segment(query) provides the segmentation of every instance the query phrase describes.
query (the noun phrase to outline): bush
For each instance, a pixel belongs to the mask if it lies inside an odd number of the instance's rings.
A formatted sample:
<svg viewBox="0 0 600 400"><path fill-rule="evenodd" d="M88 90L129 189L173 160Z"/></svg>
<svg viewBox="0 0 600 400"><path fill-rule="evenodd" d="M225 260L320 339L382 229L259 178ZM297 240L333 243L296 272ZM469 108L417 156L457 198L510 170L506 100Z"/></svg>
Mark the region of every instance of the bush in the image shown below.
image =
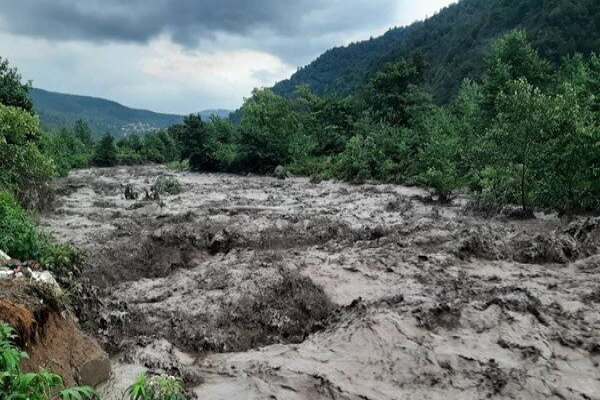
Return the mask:
<svg viewBox="0 0 600 400"><path fill-rule="evenodd" d="M13 196L6 192L0 192L0 248L12 257L23 260L40 259L42 252L44 246L35 226L27 214L16 201Z"/></svg>
<svg viewBox="0 0 600 400"><path fill-rule="evenodd" d="M22 208L11 194L6 192L0 192L0 248L13 258L24 260L36 260L45 268L59 275L65 275L71 272L73 268L81 263L81 254L70 246L55 244L48 235L41 234L27 212Z"/></svg>
<svg viewBox="0 0 600 400"><path fill-rule="evenodd" d="M179 194L184 190L181 184L175 177L165 176L159 176L156 180L152 187L152 192L160 194L166 193L171 195L175 195Z"/></svg>
<svg viewBox="0 0 600 400"><path fill-rule="evenodd" d="M45 371L37 373L22 373L21 366L23 360L27 358L27 354L18 349L14 343L16 337L13 329L5 324L0 324L0 399L53 400L57 399L66 400L89 400L98 398L95 392L91 387L79 387L65 388L63 379L58 375Z"/></svg>
<svg viewBox="0 0 600 400"><path fill-rule="evenodd" d="M190 170L189 160L185 160L181 161L173 161L167 164L167 168L175 172L185 172Z"/></svg>
<svg viewBox="0 0 600 400"><path fill-rule="evenodd" d="M345 150L335 158L332 170L333 176L339 179L357 183L367 180L376 180L387 182L399 183L404 181L409 170L409 163L407 142L409 131L403 128L392 127L386 124L372 124L367 121L357 128L360 134L350 139L346 145Z"/></svg>
<svg viewBox="0 0 600 400"><path fill-rule="evenodd" d="M130 400L185 400L186 398L183 382L178 378L166 375L161 375L149 377L145 374L142 374L132 386L126 391Z"/></svg>
<svg viewBox="0 0 600 400"><path fill-rule="evenodd" d="M0 105L0 186L4 190L12 191L24 205L33 207L39 205L43 193L46 189L45 185L55 174L55 166L51 159L42 154L38 146L41 136L38 119L25 111L17 108Z"/></svg>

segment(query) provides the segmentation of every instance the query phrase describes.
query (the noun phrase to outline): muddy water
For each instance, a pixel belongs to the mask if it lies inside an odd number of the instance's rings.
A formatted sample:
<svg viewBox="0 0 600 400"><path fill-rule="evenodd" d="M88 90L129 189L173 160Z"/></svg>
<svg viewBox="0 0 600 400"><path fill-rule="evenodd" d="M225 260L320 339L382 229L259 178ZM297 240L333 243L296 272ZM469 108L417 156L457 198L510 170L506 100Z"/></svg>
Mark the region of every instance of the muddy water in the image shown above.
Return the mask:
<svg viewBox="0 0 600 400"><path fill-rule="evenodd" d="M418 189L386 185L352 186L328 182L314 185L305 179L278 180L264 177L242 177L223 175L174 174L183 184L184 192L173 196L163 195L159 201L125 200L122 185L133 184L139 191L149 188L157 176L170 173L159 167L78 171L58 183L61 195L55 213L44 217L44 225L63 241L75 244L89 254L79 309L83 324L114 354L113 379L101 389L108 398L119 398L138 373L145 370L179 374L199 399L600 399L600 256L600 221L585 218L568 224L552 216L524 222L482 219L468 214L459 206L443 207L426 202L426 193Z"/></svg>

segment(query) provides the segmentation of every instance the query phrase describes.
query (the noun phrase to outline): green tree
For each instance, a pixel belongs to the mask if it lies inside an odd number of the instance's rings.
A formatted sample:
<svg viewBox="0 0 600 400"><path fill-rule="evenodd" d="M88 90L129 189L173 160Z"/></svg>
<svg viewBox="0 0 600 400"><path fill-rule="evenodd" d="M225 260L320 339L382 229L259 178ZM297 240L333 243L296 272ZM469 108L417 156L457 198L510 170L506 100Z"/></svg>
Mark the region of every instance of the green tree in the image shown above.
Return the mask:
<svg viewBox="0 0 600 400"><path fill-rule="evenodd" d="M521 80L510 82L506 91L499 95L496 106L498 112L493 125L489 132L489 136L493 143L494 153L496 157L495 162L502 168L509 168L514 180L518 186L515 191L515 198L525 211L530 209L531 201L535 198L536 180L539 176L539 172L544 168L543 161L543 155L546 150L546 141L548 133L548 122L552 117L553 108L547 106L551 99L525 80Z"/></svg>
<svg viewBox="0 0 600 400"><path fill-rule="evenodd" d="M600 142L600 128L592 109L594 105L587 101L588 96L581 96L578 89L569 83L565 81L557 94L546 99L544 106L547 110L545 123L543 128L545 136L542 168L539 175L538 203L543 206L558 210L563 213L570 213L578 211L598 209L600 190L600 158L598 154Z"/></svg>
<svg viewBox="0 0 600 400"><path fill-rule="evenodd" d="M47 182L55 173L55 166L51 159L42 154L38 147L41 136L38 118L24 110L16 107L0 105L0 185L3 189L14 192L22 204L28 207L35 207L40 206L47 188Z"/></svg>
<svg viewBox="0 0 600 400"><path fill-rule="evenodd" d="M22 83L22 78L16 68L10 66L8 60L0 58L0 104L7 106L17 107L29 112L33 112L33 104L29 96L29 91L31 87L30 83Z"/></svg>
<svg viewBox="0 0 600 400"><path fill-rule="evenodd" d="M509 85L516 80L525 80L534 86L540 88L546 88L550 82L551 67L549 62L541 57L528 41L526 31L516 30L500 38L493 44L491 53L486 60L486 70L483 87L484 97L484 104L486 111L490 113L494 112L498 96L509 89Z"/></svg>
<svg viewBox="0 0 600 400"><path fill-rule="evenodd" d="M94 143L91 130L87 123L84 120L80 119L75 122L73 128L73 132L76 138L78 138L84 146L91 148Z"/></svg>
<svg viewBox="0 0 600 400"><path fill-rule="evenodd" d="M290 102L285 98L275 95L270 89L254 90L252 97L246 101L243 107L243 118L241 124L241 131L240 142L242 149L243 167L250 171L263 172L271 172L277 165L285 165L297 158L305 157L311 152L309 137L301 130L301 123L298 113L294 111Z"/></svg>
<svg viewBox="0 0 600 400"><path fill-rule="evenodd" d="M417 181L434 190L440 202L446 203L451 200L453 191L462 187L465 183L464 171L461 171L459 166L462 151L460 138L461 121L447 110L442 108L432 111L423 127L430 133L419 154L417 163L418 169Z"/></svg>
<svg viewBox="0 0 600 400"><path fill-rule="evenodd" d="M419 87L423 81L423 66L419 63L402 60L395 63L386 64L381 71L375 75L368 90L367 101L372 113L377 120L397 126L408 126L414 117L431 103L431 97Z"/></svg>
<svg viewBox="0 0 600 400"><path fill-rule="evenodd" d="M107 134L101 138L101 139L96 145L94 154L92 160L93 164L100 167L109 167L117 165L117 149L116 149L113 135Z"/></svg>

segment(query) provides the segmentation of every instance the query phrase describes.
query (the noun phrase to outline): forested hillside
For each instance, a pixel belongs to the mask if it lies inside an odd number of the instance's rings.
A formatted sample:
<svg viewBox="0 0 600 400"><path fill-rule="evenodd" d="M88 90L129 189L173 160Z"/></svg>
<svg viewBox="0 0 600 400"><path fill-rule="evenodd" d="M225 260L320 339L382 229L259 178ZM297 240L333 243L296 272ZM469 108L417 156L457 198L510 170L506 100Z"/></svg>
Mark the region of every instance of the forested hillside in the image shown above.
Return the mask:
<svg viewBox="0 0 600 400"><path fill-rule="evenodd" d="M483 57L489 51L491 42L503 34L515 29L525 29L533 45L545 57L557 64L561 56L575 52L587 54L600 48L600 2L596 0L462 0L457 4L447 7L431 18L423 22L418 22L408 27L392 29L381 37L329 50L312 63L301 69L288 80L278 83L274 88L275 93L290 96L298 85L309 85L316 94L347 94L362 85L387 62L420 54L430 67L426 70L425 81L439 101L447 101L455 94L464 78L479 79L484 69Z"/></svg>
<svg viewBox="0 0 600 400"><path fill-rule="evenodd" d="M43 125L49 128L55 128L72 127L78 119L85 121L96 136L108 133L117 136L124 136L134 133L141 133L163 129L183 121L183 116L179 115L157 113L150 111L129 108L113 101L87 96L79 96L52 92L34 88L29 92L36 111L39 115ZM230 114L227 110L207 110L199 113L207 121L212 114L225 118Z"/></svg>

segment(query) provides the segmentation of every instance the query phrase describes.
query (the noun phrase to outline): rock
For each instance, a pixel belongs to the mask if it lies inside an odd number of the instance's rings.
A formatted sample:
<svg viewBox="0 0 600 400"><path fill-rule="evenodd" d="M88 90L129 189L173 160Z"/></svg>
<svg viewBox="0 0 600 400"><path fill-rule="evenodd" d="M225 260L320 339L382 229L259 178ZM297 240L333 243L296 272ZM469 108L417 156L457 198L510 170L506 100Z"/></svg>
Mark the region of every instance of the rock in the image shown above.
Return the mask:
<svg viewBox="0 0 600 400"><path fill-rule="evenodd" d="M58 288L60 288L59 284L58 283L52 274L48 271L42 271L40 272L33 272L32 271L31 276L34 280L48 284L49 284Z"/></svg>
<svg viewBox="0 0 600 400"><path fill-rule="evenodd" d="M94 387L106 381L110 378L111 370L111 366L109 358L105 353L99 353L97 358L91 359L78 368L77 373L77 381L79 385L85 385Z"/></svg>
<svg viewBox="0 0 600 400"><path fill-rule="evenodd" d="M7 261L11 260L11 257L6 254L6 253L1 250L0 251L0 261Z"/></svg>
<svg viewBox="0 0 600 400"><path fill-rule="evenodd" d="M54 296L61 297L63 294L62 289L50 271L36 271L26 266L17 264L17 268L13 269L7 268L0 268L0 280L23 278L29 279L32 281L42 283L48 285L51 289Z"/></svg>
<svg viewBox="0 0 600 400"><path fill-rule="evenodd" d="M287 171L286 168L280 165L281 166L277 166L273 174L273 176L277 178L278 179L284 180L285 179L289 176Z"/></svg>

